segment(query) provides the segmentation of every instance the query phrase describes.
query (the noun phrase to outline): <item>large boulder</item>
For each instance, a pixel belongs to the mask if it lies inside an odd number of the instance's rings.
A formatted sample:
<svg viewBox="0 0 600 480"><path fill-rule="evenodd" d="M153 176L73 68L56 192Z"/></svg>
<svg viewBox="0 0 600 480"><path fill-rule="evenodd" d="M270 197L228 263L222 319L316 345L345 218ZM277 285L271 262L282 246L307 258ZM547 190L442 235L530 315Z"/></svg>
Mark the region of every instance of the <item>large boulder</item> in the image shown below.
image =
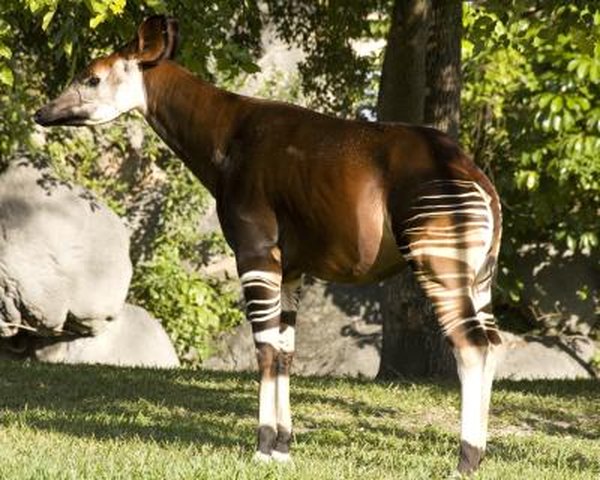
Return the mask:
<svg viewBox="0 0 600 480"><path fill-rule="evenodd" d="M143 308L126 304L122 311L96 336L54 339L48 338L35 339L30 346L30 355L41 361L56 363L85 364L104 364L122 366L136 366L170 368L179 367L179 361L173 345L159 321L152 317Z"/></svg>
<svg viewBox="0 0 600 480"><path fill-rule="evenodd" d="M376 294L362 289L316 282L304 291L298 315L295 357L293 367L294 373L302 375L327 375L374 378L379 370L382 334L377 305L367 303L365 298L375 298ZM595 376L590 364L595 352L595 343L585 336L521 336L502 331L503 343L498 352L498 364L496 379L558 379L589 378ZM256 370L255 350L250 326L248 322L221 336L217 343L217 352L203 363L203 367L215 370Z"/></svg>
<svg viewBox="0 0 600 480"><path fill-rule="evenodd" d="M35 330L42 335L60 334L64 329L94 333L98 331L120 312L123 306L132 274L132 267L129 257L129 240L127 232L121 221L112 211L85 189L59 180L45 167L23 158L10 163L0 175L0 336L13 336L21 329Z"/></svg>
<svg viewBox="0 0 600 480"><path fill-rule="evenodd" d="M521 293L521 301L543 326L550 331L589 335L592 330L600 326L600 316L598 312L598 306L600 295L600 256L597 250L584 253L576 253L549 243L529 243L521 246L518 251L519 261L515 263L515 274L523 283L524 287Z"/></svg>
<svg viewBox="0 0 600 480"><path fill-rule="evenodd" d="M499 351L496 378L517 380L554 379L566 379L589 378L594 376L594 372L590 366L590 361L594 358L595 346L593 341L584 336L537 336L531 335L521 336L502 331L503 343Z"/></svg>
<svg viewBox="0 0 600 480"><path fill-rule="evenodd" d="M381 326L379 322L379 303L369 301L376 296L375 290L380 286L360 287L345 286L312 280L304 288L297 320L296 351L293 367L293 372L303 375L329 375L373 378L377 373L380 361L381 335ZM233 330L221 336L217 343L217 353L203 362L203 368L215 370L256 370L256 358L251 328L248 321Z"/></svg>

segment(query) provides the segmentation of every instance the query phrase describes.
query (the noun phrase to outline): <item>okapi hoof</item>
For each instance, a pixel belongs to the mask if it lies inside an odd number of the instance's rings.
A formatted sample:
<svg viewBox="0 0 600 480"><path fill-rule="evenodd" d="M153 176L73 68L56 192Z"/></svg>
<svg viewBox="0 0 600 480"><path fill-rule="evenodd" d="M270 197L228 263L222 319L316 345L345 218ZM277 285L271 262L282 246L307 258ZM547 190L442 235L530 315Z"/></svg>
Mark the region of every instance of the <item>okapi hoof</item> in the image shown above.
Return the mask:
<svg viewBox="0 0 600 480"><path fill-rule="evenodd" d="M460 448L459 461L457 469L459 474L468 476L475 472L479 467L484 456L484 450L474 446L465 441L461 441Z"/></svg>
<svg viewBox="0 0 600 480"><path fill-rule="evenodd" d="M274 459L281 462L288 462L291 460L290 453L290 446L292 439L292 435L290 431L286 428L280 425L278 425L277 437L276 437L272 454Z"/></svg>
<svg viewBox="0 0 600 480"><path fill-rule="evenodd" d="M275 429L270 426L264 425L259 426L257 433L258 435L258 447L255 455L255 459L263 461L267 458L270 462L274 446L276 441L277 433Z"/></svg>

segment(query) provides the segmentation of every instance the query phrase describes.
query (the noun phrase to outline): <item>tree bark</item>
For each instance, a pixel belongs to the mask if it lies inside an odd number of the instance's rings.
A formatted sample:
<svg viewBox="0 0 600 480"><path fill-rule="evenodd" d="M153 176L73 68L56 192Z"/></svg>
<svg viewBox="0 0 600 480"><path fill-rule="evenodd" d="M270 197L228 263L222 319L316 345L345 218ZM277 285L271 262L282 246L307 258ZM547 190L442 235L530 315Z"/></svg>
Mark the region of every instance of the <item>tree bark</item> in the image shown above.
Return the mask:
<svg viewBox="0 0 600 480"><path fill-rule="evenodd" d="M460 110L461 74L462 1L460 0L433 0L430 17L431 25L427 45L426 68L426 78L427 92L424 108L424 123L431 125L447 133L456 140L459 133Z"/></svg>
<svg viewBox="0 0 600 480"><path fill-rule="evenodd" d="M462 5L460 0L434 0L430 1L396 0L383 64L378 103L379 120L415 123L427 123L446 131L456 138L459 124L460 89L460 37L462 30ZM454 377L456 373L455 361L447 342L442 336L431 305L415 280L411 270L407 268L402 274L384 283L382 313L383 321L383 337L379 378L402 377L430 377L435 376Z"/></svg>
<svg viewBox="0 0 600 480"><path fill-rule="evenodd" d="M423 119L426 90L426 50L430 4L428 0L396 0L393 10L392 19L385 50L379 89L377 112L379 121L401 121L411 123L422 123Z"/></svg>

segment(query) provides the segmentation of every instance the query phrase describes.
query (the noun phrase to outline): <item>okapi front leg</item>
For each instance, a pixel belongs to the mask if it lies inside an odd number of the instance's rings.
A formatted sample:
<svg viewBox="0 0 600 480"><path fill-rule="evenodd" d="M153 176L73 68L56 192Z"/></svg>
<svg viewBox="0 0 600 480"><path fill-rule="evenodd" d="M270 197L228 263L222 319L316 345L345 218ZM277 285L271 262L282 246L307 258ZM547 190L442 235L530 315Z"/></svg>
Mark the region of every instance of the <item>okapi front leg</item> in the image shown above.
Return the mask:
<svg viewBox="0 0 600 480"><path fill-rule="evenodd" d="M282 309L280 329L280 351L278 356L276 381L277 389L277 405L276 409L277 423L277 436L272 456L274 460L285 462L291 459L289 452L292 435L292 427L291 408L289 395L290 391L290 371L295 349L295 334L296 316L299 300L301 279L290 282L285 282L282 287Z"/></svg>
<svg viewBox="0 0 600 480"><path fill-rule="evenodd" d="M258 442L257 451L255 457L259 460L270 460L277 436L277 385L276 381L278 364L280 328L281 302L280 298L281 276L278 272L260 270L250 270L242 274L240 278L246 303L247 317L251 323L256 350L260 377Z"/></svg>

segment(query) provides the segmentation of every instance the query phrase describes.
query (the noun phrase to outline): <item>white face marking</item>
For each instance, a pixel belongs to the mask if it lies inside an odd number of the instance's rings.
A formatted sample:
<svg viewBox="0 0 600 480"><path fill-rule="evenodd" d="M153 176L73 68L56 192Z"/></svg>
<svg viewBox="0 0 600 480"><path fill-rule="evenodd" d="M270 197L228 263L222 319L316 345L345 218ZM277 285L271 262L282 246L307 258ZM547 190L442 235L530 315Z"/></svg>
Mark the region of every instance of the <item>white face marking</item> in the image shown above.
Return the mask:
<svg viewBox="0 0 600 480"><path fill-rule="evenodd" d="M147 108L145 90L142 73L136 61L117 58L110 69L101 70L96 74L100 81L96 86L82 85L79 91L82 101L82 105L89 117L89 124L95 124L104 123L114 119L122 114L137 108L144 114Z"/></svg>
<svg viewBox="0 0 600 480"><path fill-rule="evenodd" d="M73 82L60 96L46 106L42 122L66 125L95 125L111 121L122 114L135 109L145 113L147 108L146 96L142 73L136 61L118 58L109 65L107 60L99 61L90 68L90 73L86 76Z"/></svg>

